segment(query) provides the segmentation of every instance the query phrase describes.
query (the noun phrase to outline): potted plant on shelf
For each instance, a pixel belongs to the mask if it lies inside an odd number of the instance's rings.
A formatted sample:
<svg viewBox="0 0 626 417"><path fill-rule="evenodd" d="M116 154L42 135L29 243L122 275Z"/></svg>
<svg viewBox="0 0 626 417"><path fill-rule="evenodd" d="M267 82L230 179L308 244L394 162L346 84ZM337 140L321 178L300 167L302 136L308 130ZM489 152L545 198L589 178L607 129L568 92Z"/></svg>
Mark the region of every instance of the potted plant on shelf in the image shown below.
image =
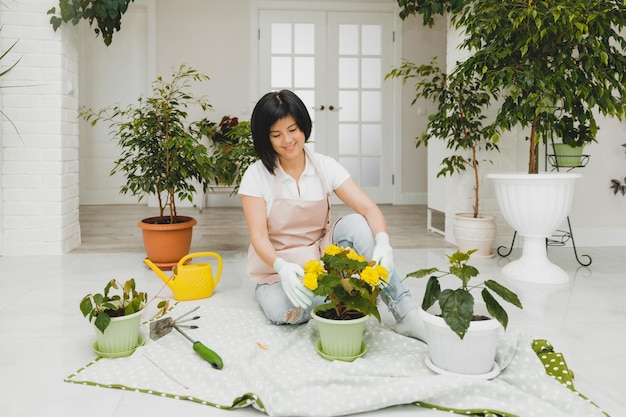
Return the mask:
<svg viewBox="0 0 626 417"><path fill-rule="evenodd" d="M110 123L111 135L117 138L121 153L110 174L122 173L127 181L120 189L121 193L136 196L140 202L147 194L156 196L159 206L158 216L147 218L140 221L139 226L143 231L144 244L148 258L162 269L171 269L181 258L189 253L193 227L197 222L194 218L177 214L177 199L193 201L197 183L205 194L210 188L210 184L217 181L217 171L213 164L207 148L200 140L211 133L211 122L204 118L190 122L189 107L193 106L204 112L212 107L205 97L196 97L189 91L192 84L207 81L209 77L184 64L173 71L169 82L160 76L152 83L152 96L138 98L137 102L124 107L117 105L106 107L98 111L88 109L81 112L80 116L93 125L101 121Z"/></svg>
<svg viewBox="0 0 626 417"><path fill-rule="evenodd" d="M474 256L493 256L492 248L496 233L495 216L479 213L480 180L479 169L479 151L487 151L498 150L499 135L494 125L483 123L486 118L485 111L490 101L490 92L484 88L478 78L452 78L442 71L434 58L430 64L416 65L407 61L387 74L386 78L401 78L405 84L409 80L415 80L415 95L412 105L422 98L433 100L437 105L437 112L429 116L429 120L426 129L415 141L417 147L422 145L427 146L431 137L445 141L446 148L455 153L444 158L441 163L442 169L437 173L437 177L461 173L470 168L473 181L473 201L471 213L464 212L456 213L453 231L460 251L477 250Z"/></svg>
<svg viewBox="0 0 626 417"><path fill-rule="evenodd" d="M219 184L229 187L233 186L232 195L237 193L242 177L249 165L256 161L258 157L254 147L249 121L241 121L237 118L232 118L225 115L215 133L211 138L213 150L211 157L212 163L216 170Z"/></svg>
<svg viewBox="0 0 626 417"><path fill-rule="evenodd" d="M553 137L563 137L569 132L581 143L594 142L598 130L597 115L621 118L625 113L623 98L626 94L626 39L623 35L626 24L626 6L622 1L584 2L569 0L516 2L509 0L468 0L451 2L412 0L398 0L402 12L433 15L448 10L453 29L460 31L460 47L469 52L469 57L456 64L452 77L471 79L477 76L484 88L493 93L497 107L494 123L502 133L516 127L522 128L529 147L527 166L528 174L512 173L487 175L494 182L497 200L506 221L524 237L521 258L506 265L502 271L508 277L531 282L560 283L568 281L570 276L547 259L545 240L565 219L571 206L575 181L579 173L538 173L538 145Z"/></svg>
<svg viewBox="0 0 626 417"><path fill-rule="evenodd" d="M351 361L363 355L367 349L362 342L365 321L371 315L381 320L377 305L377 298L382 287L388 281L388 270L372 261L369 262L352 248L344 248L331 244L325 248L322 260L311 260L304 265L305 276L302 283L317 296L324 296L326 303L314 308L312 312L313 319L317 322L321 339L316 348L321 355L328 359Z"/></svg>
<svg viewBox="0 0 626 417"><path fill-rule="evenodd" d="M492 292L505 301L521 309L522 305L517 295L501 284L493 280L488 280L474 284L471 280L479 275L479 271L474 267L467 264L474 249L466 252L456 252L447 256L450 266L448 270L441 270L437 267L422 269L409 273L407 277L421 278L429 276L420 312L424 320L429 353L429 365L437 371L465 374L482 375L494 372L496 351L498 336L502 328L506 329L508 324L508 315ZM448 288L442 290L441 279L447 276L454 276L461 280L461 286L455 289ZM476 302L472 291L481 291L482 302Z"/></svg>
<svg viewBox="0 0 626 417"><path fill-rule="evenodd" d="M131 355L143 341L139 329L143 312L148 302L147 293L136 290L135 280L131 278L121 284L114 278L106 284L102 293L88 294L84 296L80 303L80 309L82 313L94 326L96 334L96 341L93 347L94 351L103 357L119 357ZM168 307L168 303L165 299L158 304L159 312L164 313Z"/></svg>

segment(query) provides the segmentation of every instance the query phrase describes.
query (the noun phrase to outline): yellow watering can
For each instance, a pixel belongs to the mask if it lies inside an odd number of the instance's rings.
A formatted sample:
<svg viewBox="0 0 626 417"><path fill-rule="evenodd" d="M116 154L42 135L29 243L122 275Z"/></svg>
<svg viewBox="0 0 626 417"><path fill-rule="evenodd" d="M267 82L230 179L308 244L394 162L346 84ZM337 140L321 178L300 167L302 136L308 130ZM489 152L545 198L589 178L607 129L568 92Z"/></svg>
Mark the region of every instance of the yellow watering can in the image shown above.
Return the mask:
<svg viewBox="0 0 626 417"><path fill-rule="evenodd" d="M172 291L175 299L181 301L195 300L210 297L220 278L222 270L222 260L221 256L213 252L199 252L189 254L183 257L173 269L173 274L171 277L167 275L146 257L144 261L167 285ZM216 257L218 265L216 277L213 276L211 264L205 263L192 264L194 263L184 264L194 257Z"/></svg>

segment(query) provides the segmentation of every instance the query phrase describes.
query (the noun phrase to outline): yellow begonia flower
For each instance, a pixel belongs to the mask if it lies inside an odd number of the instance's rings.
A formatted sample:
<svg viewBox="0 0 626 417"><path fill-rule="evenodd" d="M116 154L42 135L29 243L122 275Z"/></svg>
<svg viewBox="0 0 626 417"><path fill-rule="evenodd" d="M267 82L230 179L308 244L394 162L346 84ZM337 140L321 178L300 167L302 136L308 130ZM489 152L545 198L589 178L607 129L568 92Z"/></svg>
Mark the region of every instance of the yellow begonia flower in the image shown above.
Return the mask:
<svg viewBox="0 0 626 417"><path fill-rule="evenodd" d="M333 256L338 254L342 252L343 250L342 248L336 245L332 244L328 246L327 246L324 251L325 254Z"/></svg>
<svg viewBox="0 0 626 417"><path fill-rule="evenodd" d="M305 273L312 273L318 275L324 272L324 268L322 264L321 264L319 260L312 260L307 262L304 266Z"/></svg>
<svg viewBox="0 0 626 417"><path fill-rule="evenodd" d="M303 283L305 287L312 291L316 289L317 289L318 285L318 279L317 281L318 275L315 273L305 273L305 275L303 279Z"/></svg>
<svg viewBox="0 0 626 417"><path fill-rule="evenodd" d="M360 255L357 253L351 248L349 248L353 250L348 251L347 255L346 255L348 259L355 260L355 261L364 262L366 261L365 257Z"/></svg>
<svg viewBox="0 0 626 417"><path fill-rule="evenodd" d="M372 286L377 286L380 282L380 276L379 272L375 269L369 266L366 266L360 275L362 280Z"/></svg>
<svg viewBox="0 0 626 417"><path fill-rule="evenodd" d="M387 282L389 277L388 270L380 264L375 266L376 270L380 276L380 277L383 281Z"/></svg>

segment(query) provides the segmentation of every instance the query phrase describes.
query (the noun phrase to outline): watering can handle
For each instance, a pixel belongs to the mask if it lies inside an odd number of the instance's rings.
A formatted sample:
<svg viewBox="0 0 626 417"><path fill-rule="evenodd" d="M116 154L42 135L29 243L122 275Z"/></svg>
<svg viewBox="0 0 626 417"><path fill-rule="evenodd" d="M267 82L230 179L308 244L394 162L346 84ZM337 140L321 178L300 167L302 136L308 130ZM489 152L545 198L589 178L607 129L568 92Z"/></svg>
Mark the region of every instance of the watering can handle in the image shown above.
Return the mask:
<svg viewBox="0 0 626 417"><path fill-rule="evenodd" d="M222 259L220 255L214 252L198 252L194 253L191 253L181 258L178 264L179 267L183 266L188 260L194 257L216 257L218 264L218 269L216 274L214 278L214 284L218 283L220 279L222 270Z"/></svg>

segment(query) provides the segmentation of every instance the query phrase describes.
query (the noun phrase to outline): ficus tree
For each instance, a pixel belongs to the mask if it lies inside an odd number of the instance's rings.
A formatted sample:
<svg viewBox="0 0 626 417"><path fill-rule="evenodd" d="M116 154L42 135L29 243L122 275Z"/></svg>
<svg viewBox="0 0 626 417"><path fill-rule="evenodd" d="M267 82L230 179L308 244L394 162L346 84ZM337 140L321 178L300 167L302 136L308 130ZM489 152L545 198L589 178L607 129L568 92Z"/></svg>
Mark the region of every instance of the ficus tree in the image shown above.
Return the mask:
<svg viewBox="0 0 626 417"><path fill-rule="evenodd" d="M626 40L622 34L626 23L626 4L620 0L466 0L462 1L420 0L398 0L402 15L422 14L424 18L448 12L452 26L462 33L460 47L470 52L469 57L458 63L452 76L471 79L478 76L483 86L494 95L497 113L493 123L504 132L518 126L528 132L525 138L529 141L528 173L538 173L537 146L552 137L560 138L567 143L579 145L595 141L599 128L596 115L623 118L625 110L623 98L626 94Z"/></svg>

